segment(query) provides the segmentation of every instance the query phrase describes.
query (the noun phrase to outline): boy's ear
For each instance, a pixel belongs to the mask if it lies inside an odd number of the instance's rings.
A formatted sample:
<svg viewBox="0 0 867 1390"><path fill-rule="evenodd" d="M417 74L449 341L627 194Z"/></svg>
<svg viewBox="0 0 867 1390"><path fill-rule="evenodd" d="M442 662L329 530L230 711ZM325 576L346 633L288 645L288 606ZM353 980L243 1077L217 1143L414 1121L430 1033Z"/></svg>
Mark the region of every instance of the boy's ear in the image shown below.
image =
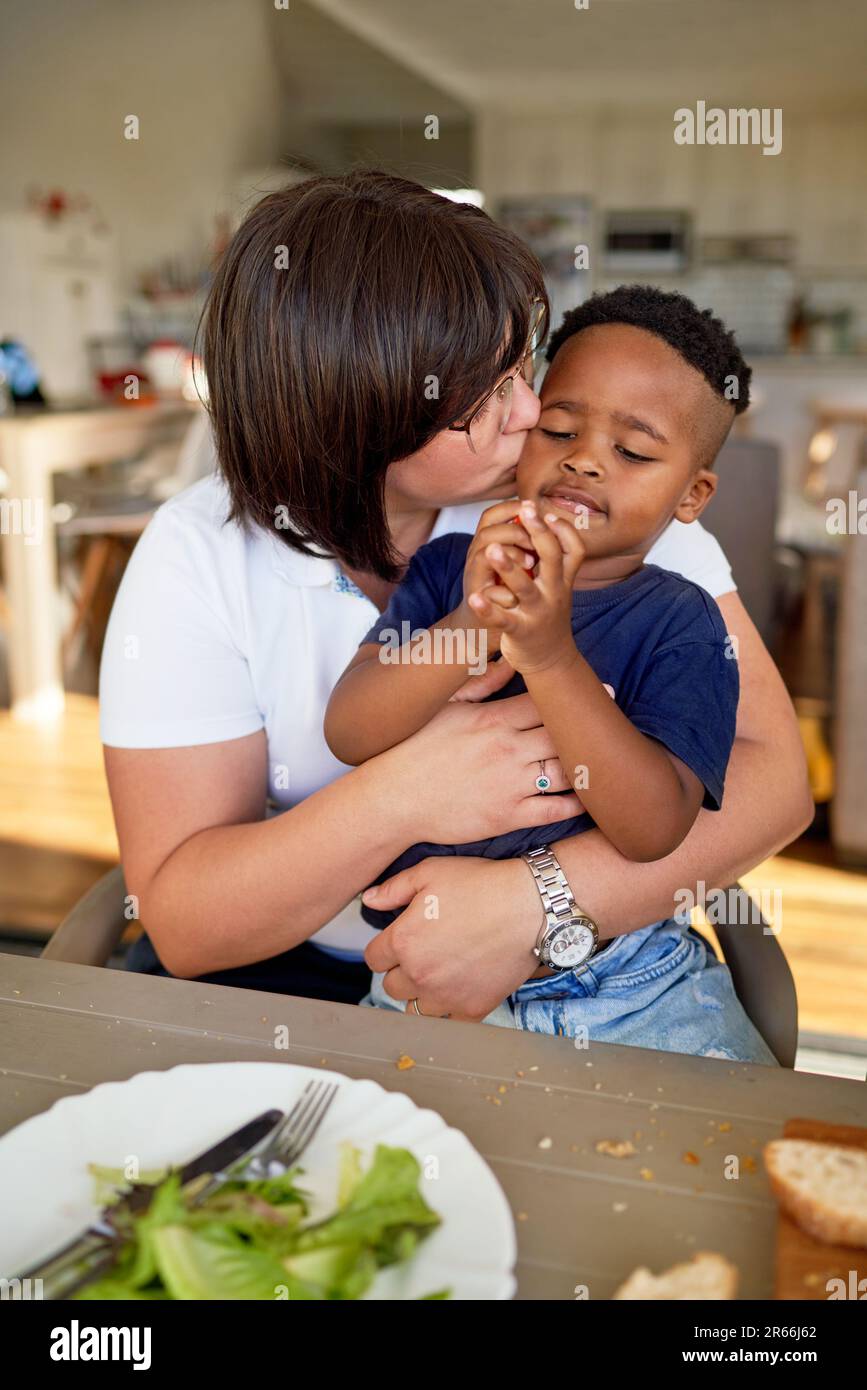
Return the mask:
<svg viewBox="0 0 867 1390"><path fill-rule="evenodd" d="M700 469L691 480L690 486L675 511L674 518L688 524L698 519L715 493L718 482L717 475L709 470Z"/></svg>

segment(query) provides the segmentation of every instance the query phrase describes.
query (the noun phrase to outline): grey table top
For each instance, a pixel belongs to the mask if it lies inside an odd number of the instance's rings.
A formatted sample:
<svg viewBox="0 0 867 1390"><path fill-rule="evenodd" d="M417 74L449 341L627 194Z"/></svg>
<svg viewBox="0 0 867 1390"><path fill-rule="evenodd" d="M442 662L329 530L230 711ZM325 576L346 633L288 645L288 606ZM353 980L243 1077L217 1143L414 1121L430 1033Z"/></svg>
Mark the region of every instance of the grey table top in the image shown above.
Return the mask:
<svg viewBox="0 0 867 1390"><path fill-rule="evenodd" d="M763 1171L761 1148L793 1116L846 1124L867 1124L867 1086L860 1082L601 1043L578 1050L569 1040L496 1028L0 954L0 1134L66 1096L103 1082L188 1063L262 1060L321 1066L403 1091L465 1132L498 1177L516 1217L519 1298L572 1300L577 1286L586 1286L592 1299L607 1298L637 1264L659 1270L704 1248L726 1254L741 1270L740 1297L766 1299L772 1297L776 1212ZM621 1159L596 1150L597 1142L629 1141L637 1151ZM275 1025L289 1024L290 1047L275 1051ZM726 1158L739 1156L739 1178L725 1177ZM414 1058L414 1067L398 1069L401 1053Z"/></svg>

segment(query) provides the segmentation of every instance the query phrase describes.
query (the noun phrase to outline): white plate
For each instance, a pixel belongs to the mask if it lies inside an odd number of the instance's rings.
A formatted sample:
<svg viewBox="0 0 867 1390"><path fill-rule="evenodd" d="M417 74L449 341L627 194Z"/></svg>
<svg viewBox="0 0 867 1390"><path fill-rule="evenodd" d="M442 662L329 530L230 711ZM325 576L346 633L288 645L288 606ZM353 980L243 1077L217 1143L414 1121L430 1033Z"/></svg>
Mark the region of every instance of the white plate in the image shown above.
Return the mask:
<svg viewBox="0 0 867 1390"><path fill-rule="evenodd" d="M65 1097L0 1139L0 1275L10 1277L51 1253L82 1230L96 1216L89 1162L121 1167L134 1155L142 1170L181 1164L270 1107L289 1110L310 1078L334 1080L341 1086L314 1140L302 1158L304 1185L313 1195L313 1215L318 1217L334 1207L340 1141L350 1140L370 1156L377 1142L409 1148L422 1163L421 1191L442 1222L409 1263L382 1271L367 1298L411 1300L447 1287L457 1299L507 1300L514 1292L515 1233L510 1209L496 1178L462 1132L448 1126L436 1112L418 1108L404 1093L387 1091L371 1080L355 1080L324 1070L270 1062L182 1065L164 1072L143 1072L126 1081L100 1084L82 1096Z"/></svg>

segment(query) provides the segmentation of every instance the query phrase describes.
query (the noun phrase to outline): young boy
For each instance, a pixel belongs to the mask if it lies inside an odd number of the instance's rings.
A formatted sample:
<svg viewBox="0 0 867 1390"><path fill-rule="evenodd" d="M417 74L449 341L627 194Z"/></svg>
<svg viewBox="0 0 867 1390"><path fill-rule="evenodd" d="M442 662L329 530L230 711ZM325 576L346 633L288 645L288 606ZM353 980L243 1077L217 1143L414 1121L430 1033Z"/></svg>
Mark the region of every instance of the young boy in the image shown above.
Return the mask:
<svg viewBox="0 0 867 1390"><path fill-rule="evenodd" d="M701 587L643 561L647 552L673 518L688 524L700 516L717 487L712 465L736 415L748 405L750 371L724 325L682 296L635 285L595 296L568 315L550 343L539 424L528 436L516 473L519 499L494 505L483 513L476 534L443 537L416 552L405 578L333 692L326 716L325 735L334 754L348 764L363 761L413 734L467 683L480 643L517 673L494 698L529 691L585 814L546 829L549 843L597 826L626 858L643 862L667 856L683 841L702 806L719 810L735 728L738 691L737 664L717 605ZM486 1020L511 1026L597 1038L774 1062L738 1004L728 975L684 922L667 921L612 939L575 971L544 966ZM415 845L382 878L436 853L508 858L540 849L540 831L531 829L464 846ZM370 1002L398 1008L375 975ZM364 908L366 920L385 927L394 915ZM543 795L553 783L544 764L534 782ZM405 634L417 651L395 652L395 634Z"/></svg>

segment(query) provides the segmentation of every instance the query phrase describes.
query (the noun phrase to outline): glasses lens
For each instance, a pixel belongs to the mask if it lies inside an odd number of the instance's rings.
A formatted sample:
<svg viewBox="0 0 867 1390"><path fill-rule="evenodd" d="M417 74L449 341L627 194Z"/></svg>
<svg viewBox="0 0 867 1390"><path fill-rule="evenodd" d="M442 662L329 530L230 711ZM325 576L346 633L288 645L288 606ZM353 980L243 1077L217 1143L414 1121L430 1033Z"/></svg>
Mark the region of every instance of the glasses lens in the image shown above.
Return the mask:
<svg viewBox="0 0 867 1390"><path fill-rule="evenodd" d="M531 325L526 354L521 365L521 373L526 383L532 387L541 364L542 353L540 340L545 311L544 305L539 303L534 305L531 314Z"/></svg>
<svg viewBox="0 0 867 1390"><path fill-rule="evenodd" d="M498 435L504 432L507 427L510 416L513 396L513 379L510 377L505 379L478 409L470 423L468 437L470 445L475 453L482 453L493 445Z"/></svg>

